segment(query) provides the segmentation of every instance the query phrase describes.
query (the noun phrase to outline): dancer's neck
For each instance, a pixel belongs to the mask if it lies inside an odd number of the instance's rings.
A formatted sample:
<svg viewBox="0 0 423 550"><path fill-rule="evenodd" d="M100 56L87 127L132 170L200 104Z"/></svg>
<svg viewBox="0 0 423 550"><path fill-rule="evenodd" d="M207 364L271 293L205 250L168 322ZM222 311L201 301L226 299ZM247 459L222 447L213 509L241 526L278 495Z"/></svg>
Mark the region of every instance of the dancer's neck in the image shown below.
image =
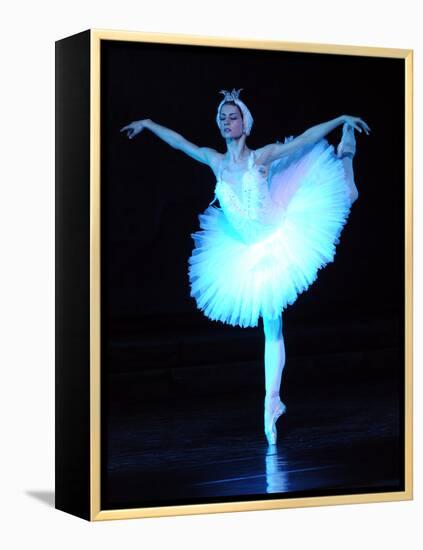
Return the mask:
<svg viewBox="0 0 423 550"><path fill-rule="evenodd" d="M227 151L226 156L230 162L235 164L244 162L248 158L250 151L245 143L246 137L244 133L239 139L228 139L226 143L227 143Z"/></svg>

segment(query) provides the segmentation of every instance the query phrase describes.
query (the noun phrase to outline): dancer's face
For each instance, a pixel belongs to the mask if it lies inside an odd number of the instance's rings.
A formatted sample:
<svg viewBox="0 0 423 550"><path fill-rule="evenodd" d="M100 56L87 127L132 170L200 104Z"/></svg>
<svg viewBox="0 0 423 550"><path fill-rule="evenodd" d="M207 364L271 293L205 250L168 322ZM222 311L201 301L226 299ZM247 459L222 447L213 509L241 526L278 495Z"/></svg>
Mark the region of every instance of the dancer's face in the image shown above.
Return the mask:
<svg viewBox="0 0 423 550"><path fill-rule="evenodd" d="M236 105L224 104L221 109L220 114L220 127L223 138L240 138L243 133L243 121L240 109Z"/></svg>

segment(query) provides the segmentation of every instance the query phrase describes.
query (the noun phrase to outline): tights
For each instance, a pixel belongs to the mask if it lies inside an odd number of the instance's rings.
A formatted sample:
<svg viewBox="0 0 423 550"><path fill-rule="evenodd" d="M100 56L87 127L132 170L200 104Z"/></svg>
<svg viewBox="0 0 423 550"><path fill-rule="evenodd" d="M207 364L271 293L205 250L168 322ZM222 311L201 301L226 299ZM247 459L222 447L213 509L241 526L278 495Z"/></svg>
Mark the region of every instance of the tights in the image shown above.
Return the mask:
<svg viewBox="0 0 423 550"><path fill-rule="evenodd" d="M358 197L358 191L354 181L353 162L352 156L348 155L344 155L342 159L345 175L345 179L348 185L350 192L350 198L352 204Z"/></svg>
<svg viewBox="0 0 423 550"><path fill-rule="evenodd" d="M264 356L265 370L265 385L266 399L271 399L279 396L282 374L285 363L285 349L284 340L282 332L282 313L278 318L273 320L263 317L263 324L265 339L265 352Z"/></svg>
<svg viewBox="0 0 423 550"><path fill-rule="evenodd" d="M265 387L266 393L264 407L264 428L269 445L275 444L277 436L276 426L276 422L279 416L285 412L285 406L279 396L282 374L285 363L285 349L282 331L282 315L275 319L270 319L263 316L263 323L265 338Z"/></svg>

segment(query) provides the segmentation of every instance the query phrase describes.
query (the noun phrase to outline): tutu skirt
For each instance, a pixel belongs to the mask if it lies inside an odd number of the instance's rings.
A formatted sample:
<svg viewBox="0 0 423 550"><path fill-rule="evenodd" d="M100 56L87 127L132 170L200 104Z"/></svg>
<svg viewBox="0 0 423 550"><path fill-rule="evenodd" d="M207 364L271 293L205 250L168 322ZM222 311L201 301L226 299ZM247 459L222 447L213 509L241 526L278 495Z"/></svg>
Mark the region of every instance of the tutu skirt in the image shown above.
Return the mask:
<svg viewBox="0 0 423 550"><path fill-rule="evenodd" d="M334 260L340 235L349 215L351 204L342 161L336 157L333 146L329 145L325 139L305 148L272 164L269 175L269 190L274 206L271 229L266 226L262 236L258 236L254 242L246 242L230 223L223 209L210 206L199 216L200 230L191 235L195 245L189 260L189 276L191 296L195 298L198 307L208 318L235 326L256 327L260 316L274 319L317 279L318 270Z"/></svg>

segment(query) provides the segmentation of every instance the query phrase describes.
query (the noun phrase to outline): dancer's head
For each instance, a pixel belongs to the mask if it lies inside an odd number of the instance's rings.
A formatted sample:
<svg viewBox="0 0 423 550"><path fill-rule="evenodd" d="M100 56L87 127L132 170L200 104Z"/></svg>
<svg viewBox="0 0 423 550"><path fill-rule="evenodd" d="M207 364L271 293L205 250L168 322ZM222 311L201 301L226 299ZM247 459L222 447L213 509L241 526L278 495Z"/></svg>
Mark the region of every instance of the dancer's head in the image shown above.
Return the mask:
<svg viewBox="0 0 423 550"><path fill-rule="evenodd" d="M239 94L242 89L237 90L233 89L231 93L225 90L220 91L220 93L224 94L224 98L219 105L217 110L216 121L219 128L224 137L240 137L243 133L249 137L253 123L253 118L248 108L239 98ZM226 126L230 128L230 131L225 131Z"/></svg>

